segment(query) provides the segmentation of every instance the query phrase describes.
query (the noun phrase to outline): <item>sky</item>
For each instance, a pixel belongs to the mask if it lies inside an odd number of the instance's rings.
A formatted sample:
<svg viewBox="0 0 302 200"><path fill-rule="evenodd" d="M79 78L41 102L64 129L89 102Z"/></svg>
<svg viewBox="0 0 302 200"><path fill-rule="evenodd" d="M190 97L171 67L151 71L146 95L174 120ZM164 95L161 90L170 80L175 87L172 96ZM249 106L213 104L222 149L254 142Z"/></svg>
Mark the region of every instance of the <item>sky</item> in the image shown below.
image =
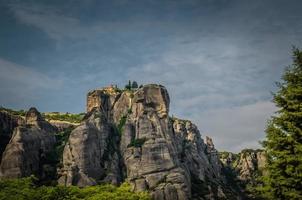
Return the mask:
<svg viewBox="0 0 302 200"><path fill-rule="evenodd" d="M85 111L86 94L90 90L113 84L123 87L130 80L136 80L139 84L156 83L166 86L170 96L170 115L193 121L199 127L202 137L211 136L217 149L237 152L244 148L260 148L259 141L263 140L266 122L277 109L272 102L271 92L276 92L275 82L280 80L284 68L291 64L291 53L293 45L302 48L302 0L182 0L112 0L108 1L96 0L51 0L0 0L0 106L16 109L27 109L33 105L43 112L56 111L77 113Z"/></svg>

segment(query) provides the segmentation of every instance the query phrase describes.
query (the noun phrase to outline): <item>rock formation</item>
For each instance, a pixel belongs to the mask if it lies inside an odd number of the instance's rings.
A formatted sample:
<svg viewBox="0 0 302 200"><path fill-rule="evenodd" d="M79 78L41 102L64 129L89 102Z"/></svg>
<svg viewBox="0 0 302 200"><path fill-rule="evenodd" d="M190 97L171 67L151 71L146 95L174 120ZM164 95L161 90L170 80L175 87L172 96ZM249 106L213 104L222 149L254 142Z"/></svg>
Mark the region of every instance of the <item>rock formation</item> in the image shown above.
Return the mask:
<svg viewBox="0 0 302 200"><path fill-rule="evenodd" d="M82 186L94 185L99 182L102 181L110 182L116 184L121 182L120 159L117 145L119 138L116 131L99 108L94 108L91 112L86 115L86 119L75 129L72 132L64 149L63 158L63 167L60 173L59 183L66 185L75 185Z"/></svg>
<svg viewBox="0 0 302 200"><path fill-rule="evenodd" d="M103 183L119 184L125 181L131 183L133 190L138 191L148 190L154 199L161 200L177 200L198 199L202 200L223 199L242 199L240 193L229 181L228 172L235 173L242 182L252 180L254 171L262 168L265 162L265 158L262 152L243 154L238 155L229 153L222 155L216 150L211 138L207 137L203 140L197 126L190 121L168 116L170 100L167 90L162 85L150 84L135 90L131 89L121 90L112 86L91 91L87 94L87 113L80 124L73 124L57 121L46 122L36 108L32 108L27 112L23 122L9 115L0 112L0 119L1 137L6 136L10 139L3 154L0 169L0 177L12 178L28 176L35 173L39 178L52 177L54 180L56 176L50 176L49 173L57 172L58 183L66 186L75 185L82 187ZM56 155L59 159L52 163L49 158L54 150L60 149Z"/></svg>
<svg viewBox="0 0 302 200"><path fill-rule="evenodd" d="M35 108L31 108L26 114L25 121L25 125L21 124L14 129L13 134L8 145L7 145L3 154L1 163L0 168L0 177L11 178L16 178L29 176L32 174L38 175L36 176L42 175L43 169L43 160L47 160L47 154L52 151L55 143L55 138L54 134L56 131L56 129L43 119L41 115Z"/></svg>
<svg viewBox="0 0 302 200"><path fill-rule="evenodd" d="M254 179L256 175L260 175L263 173L265 173L264 169L266 162L266 156L264 151L260 150L244 149L246 150L242 150L239 154L235 154L230 152L225 152L223 156L221 156L221 160L225 167L228 167L234 170L234 172L239 180L245 182L249 182L249 183L253 182Z"/></svg>
<svg viewBox="0 0 302 200"><path fill-rule="evenodd" d="M256 186L260 183L257 179L266 173L265 166L267 163L266 153L262 150L245 149L237 154L229 152L220 152L220 159L222 163L223 167L222 167L224 174L226 177L227 183L237 190L244 199L254 199L253 194L249 192L247 187L252 187Z"/></svg>
<svg viewBox="0 0 302 200"><path fill-rule="evenodd" d="M87 96L87 114L82 123L71 134L63 154L63 166L61 170L59 182L66 185L75 185L82 186L91 185L101 182L119 183L126 180L132 184L135 191L149 190L154 199L170 200L198 198L201 192L205 199L226 198L223 176L217 150L215 150L213 143L205 144L196 126L189 121L169 117L169 109L170 99L167 91L162 85L150 84L134 91L130 90L121 91L113 87L101 89L89 92Z"/></svg>
<svg viewBox="0 0 302 200"><path fill-rule="evenodd" d="M12 136L12 135L14 128L20 125L24 124L24 120L22 117L13 115L9 113L6 111L0 111L0 160L1 162L2 154L4 151L6 146L9 142Z"/></svg>

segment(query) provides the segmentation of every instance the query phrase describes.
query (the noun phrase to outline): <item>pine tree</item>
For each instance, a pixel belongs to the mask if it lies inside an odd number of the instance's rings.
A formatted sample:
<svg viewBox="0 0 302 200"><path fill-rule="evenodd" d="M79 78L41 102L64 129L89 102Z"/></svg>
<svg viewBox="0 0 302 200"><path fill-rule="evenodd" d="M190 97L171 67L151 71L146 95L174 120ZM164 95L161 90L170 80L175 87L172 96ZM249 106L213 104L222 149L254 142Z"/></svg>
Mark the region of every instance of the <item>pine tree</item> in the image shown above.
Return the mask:
<svg viewBox="0 0 302 200"><path fill-rule="evenodd" d="M125 89L130 90L131 90L132 85L130 80L129 80L127 85L125 85Z"/></svg>
<svg viewBox="0 0 302 200"><path fill-rule="evenodd" d="M293 64L286 69L281 82L277 83L279 89L277 93L275 93L273 99L275 104L279 108L275 116L271 117L271 119L268 123L266 131L266 138L263 144L268 156L268 161L267 168L268 172L263 179L264 183L262 191L263 195L266 199L278 199L282 200L289 199L302 199L302 52L294 47L293 54Z"/></svg>
<svg viewBox="0 0 302 200"><path fill-rule="evenodd" d="M138 83L135 81L132 82L132 87L133 89L137 89L138 87Z"/></svg>

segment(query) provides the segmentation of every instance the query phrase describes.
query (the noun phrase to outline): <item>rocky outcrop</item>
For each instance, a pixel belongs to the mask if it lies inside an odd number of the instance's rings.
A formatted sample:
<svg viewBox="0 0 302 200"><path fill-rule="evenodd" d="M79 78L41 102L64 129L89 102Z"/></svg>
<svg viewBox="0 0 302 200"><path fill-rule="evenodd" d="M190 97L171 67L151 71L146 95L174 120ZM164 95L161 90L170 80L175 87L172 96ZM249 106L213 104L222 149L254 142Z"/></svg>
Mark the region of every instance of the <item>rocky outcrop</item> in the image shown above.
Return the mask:
<svg viewBox="0 0 302 200"><path fill-rule="evenodd" d="M86 108L87 112L89 112L94 108L100 108L104 114L108 114L107 118L108 116L109 118L111 113L112 115L112 109L118 97L120 96L121 92L119 89L113 86L109 86L104 88L95 90L88 92L87 97L87 103Z"/></svg>
<svg viewBox="0 0 302 200"><path fill-rule="evenodd" d="M43 175L44 161L47 160L48 153L52 152L55 142L56 142L54 134L57 131L55 127L54 127L44 120L39 112L35 108L31 108L26 114L25 121L25 125L21 124L14 129L13 134L9 143L6 147L2 157L0 168L0 177L10 178L14 178L25 177L34 174L38 176L42 176Z"/></svg>
<svg viewBox="0 0 302 200"><path fill-rule="evenodd" d="M89 92L87 96L87 109L88 113L81 124L71 134L63 154L63 166L60 172L59 183L67 185L76 185L80 186L93 185L99 182L119 183L126 180L132 184L133 190L138 191L148 190L155 199L163 200L192 199L214 199L225 198L228 194L224 185L224 178L221 170L222 166L219 160L218 153L210 139L207 137L207 144L205 144L197 128L192 122L169 117L169 108L170 100L167 90L162 85L150 84L136 90L129 90L121 91L114 87L109 87Z"/></svg>
<svg viewBox="0 0 302 200"><path fill-rule="evenodd" d="M220 156L220 159L225 167L227 167L233 170L237 177L240 181L252 183L254 181L255 177L264 173L265 173L264 169L267 161L265 152L262 150L258 150L246 149L239 152L241 153L236 154L229 152L222 152Z"/></svg>
<svg viewBox="0 0 302 200"><path fill-rule="evenodd" d="M245 150L238 154L226 152L218 153L210 136L206 137L204 141L196 125L188 120L184 120L169 116L169 108L170 100L169 95L165 87L157 84L150 84L137 89L131 89L121 90L113 86L91 91L87 94L87 113L80 124L71 123L55 120L45 121L41 114L33 107L26 113L25 118L14 116L5 112L0 112L0 139L2 151L4 150L0 167L0 177L13 178L29 176L33 174L42 179L58 179L58 183L66 186L75 185L83 187L105 182L115 184L119 184L125 181L130 182L134 191L149 191L153 198L159 200L180 200L195 199L205 200L228 199L248 199L246 195L242 194L244 184L253 182L258 174L264 173L263 169L266 162L265 152L257 150ZM54 162L52 156L56 157Z"/></svg>
<svg viewBox="0 0 302 200"><path fill-rule="evenodd" d="M94 108L86 115L85 119L77 128L72 131L67 144L64 149L63 158L63 167L60 171L59 183L66 185L76 185L80 186L95 185L95 184L103 181L115 184L121 182L120 159L117 145L118 143L119 137L114 127L108 120L103 112L98 108Z"/></svg>
<svg viewBox="0 0 302 200"><path fill-rule="evenodd" d="M165 87L158 85L147 85L133 93L133 97L129 101L132 105L121 110L130 110L126 116L126 130L122 130L121 135L121 143L128 147L123 149L122 154L126 169L127 180L132 183L135 191L149 190L155 199L186 199L191 198L190 175L186 169L182 168L181 162L178 158L178 153L174 139L172 123L169 119L168 113L169 109L169 97Z"/></svg>
<svg viewBox="0 0 302 200"><path fill-rule="evenodd" d="M4 151L6 146L9 142L12 136L14 128L18 126L24 124L24 120L22 117L13 115L6 111L0 111L0 160L1 162L2 154Z"/></svg>
<svg viewBox="0 0 302 200"><path fill-rule="evenodd" d="M235 168L238 172L240 180L246 182L252 182L256 175L260 175L265 171L263 171L266 161L266 159L265 152L260 150L244 150L242 151L241 151L239 160L238 161L236 166L235 164Z"/></svg>
<svg viewBox="0 0 302 200"><path fill-rule="evenodd" d="M226 177L227 183L237 190L245 199L256 199L251 192L247 190L247 186L252 187L256 186L260 183L257 179L266 173L265 166L267 163L267 158L265 152L261 150L246 149L241 151L241 152L237 154L229 152L220 152L220 159L223 165L223 172Z"/></svg>

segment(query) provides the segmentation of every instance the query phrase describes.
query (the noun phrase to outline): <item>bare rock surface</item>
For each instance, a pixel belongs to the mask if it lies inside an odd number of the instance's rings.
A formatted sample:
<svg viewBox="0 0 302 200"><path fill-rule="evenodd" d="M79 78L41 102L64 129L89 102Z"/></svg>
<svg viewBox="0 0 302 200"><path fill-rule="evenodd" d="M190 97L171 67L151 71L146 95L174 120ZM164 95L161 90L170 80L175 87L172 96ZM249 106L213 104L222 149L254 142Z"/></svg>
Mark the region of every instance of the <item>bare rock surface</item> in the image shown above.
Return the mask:
<svg viewBox="0 0 302 200"><path fill-rule="evenodd" d="M81 186L94 185L100 182L110 182L114 184L121 182L121 178L119 153L117 145L119 139L116 131L103 112L98 108L94 108L86 115L85 119L77 128L72 131L67 144L64 149L63 158L63 169L61 169L61 176L59 179L59 184L70 185L76 185Z"/></svg>
<svg viewBox="0 0 302 200"><path fill-rule="evenodd" d="M239 173L239 179L243 181L247 182L252 180L255 173L262 173L263 170L266 163L266 159L265 152L263 151L246 151L240 153L240 158L237 165L235 166Z"/></svg>
<svg viewBox="0 0 302 200"><path fill-rule="evenodd" d="M25 177L31 175L31 174L40 175L42 174L43 164L42 160L47 159L47 154L51 152L56 141L54 134L57 130L57 129L44 120L39 112L35 108L31 108L26 114L25 121L25 125L21 124L14 129L13 134L9 143L6 147L2 157L0 168L0 177L10 178L14 178Z"/></svg>
<svg viewBox="0 0 302 200"><path fill-rule="evenodd" d="M11 114L6 111L0 111L0 161L1 163L2 154L4 151L6 146L9 142L13 134L13 131L16 127L25 123L23 118L19 116L16 116Z"/></svg>
<svg viewBox="0 0 302 200"><path fill-rule="evenodd" d="M209 186L202 192L209 196L213 193L224 195L224 191L219 186L224 183L218 153L213 144L205 144L196 126L190 121L169 117L169 110L170 98L165 87L155 84L150 84L136 90L130 90L120 91L113 87L108 87L89 92L87 96L87 109L88 113L81 125L72 132L64 151L62 177L58 180L61 184L82 186L95 184L102 181L117 183L126 180L133 185L133 190L138 191L148 190L154 199L171 200L195 199L196 188L202 185L206 185L209 180L214 187ZM110 159L105 153L109 151L111 145Z"/></svg>

